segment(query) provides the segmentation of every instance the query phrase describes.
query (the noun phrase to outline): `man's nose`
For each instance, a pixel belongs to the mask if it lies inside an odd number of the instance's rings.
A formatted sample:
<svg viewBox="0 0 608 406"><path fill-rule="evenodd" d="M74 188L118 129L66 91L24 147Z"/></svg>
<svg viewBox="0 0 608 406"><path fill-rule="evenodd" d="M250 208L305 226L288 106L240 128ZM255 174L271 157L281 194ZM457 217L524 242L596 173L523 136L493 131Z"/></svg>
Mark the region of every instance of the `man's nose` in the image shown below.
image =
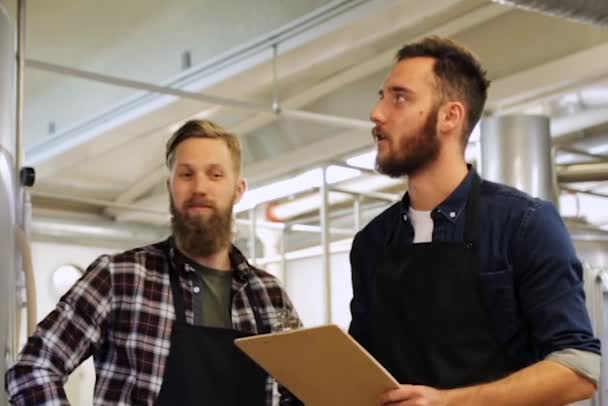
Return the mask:
<svg viewBox="0 0 608 406"><path fill-rule="evenodd" d="M382 111L382 100L378 100L373 107L370 113L370 120L376 124L376 125L380 124L384 122L384 115Z"/></svg>
<svg viewBox="0 0 608 406"><path fill-rule="evenodd" d="M194 176L193 186L194 186L193 190L195 193L204 195L207 193L208 185L208 181L204 175L200 174Z"/></svg>

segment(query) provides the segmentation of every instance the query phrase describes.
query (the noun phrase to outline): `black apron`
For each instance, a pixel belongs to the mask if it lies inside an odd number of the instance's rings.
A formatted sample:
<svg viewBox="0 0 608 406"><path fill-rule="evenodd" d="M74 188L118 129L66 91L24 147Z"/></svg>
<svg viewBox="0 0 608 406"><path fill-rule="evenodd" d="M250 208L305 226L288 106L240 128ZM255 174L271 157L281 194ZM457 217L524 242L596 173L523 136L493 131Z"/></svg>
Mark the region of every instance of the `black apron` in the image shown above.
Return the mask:
<svg viewBox="0 0 608 406"><path fill-rule="evenodd" d="M233 344L235 339L251 335L231 329L197 326L186 324L183 296L178 273L168 252L170 279L176 318L172 331L169 355L166 363L162 386L157 401L158 406L184 406L197 405L262 406L267 404L267 394L266 390L267 374ZM270 332L270 328L264 328L249 285L244 287L255 316L256 324L260 334Z"/></svg>
<svg viewBox="0 0 608 406"><path fill-rule="evenodd" d="M480 178L475 175L468 199L466 209L464 241L440 241L427 243L404 245L402 235L397 234L389 244L387 257L377 269L372 300L372 353L400 383L424 385L445 389L466 386L495 380L505 376L511 371L502 347L498 342L482 304L480 292L479 221ZM399 230L403 233L405 227L400 225Z"/></svg>

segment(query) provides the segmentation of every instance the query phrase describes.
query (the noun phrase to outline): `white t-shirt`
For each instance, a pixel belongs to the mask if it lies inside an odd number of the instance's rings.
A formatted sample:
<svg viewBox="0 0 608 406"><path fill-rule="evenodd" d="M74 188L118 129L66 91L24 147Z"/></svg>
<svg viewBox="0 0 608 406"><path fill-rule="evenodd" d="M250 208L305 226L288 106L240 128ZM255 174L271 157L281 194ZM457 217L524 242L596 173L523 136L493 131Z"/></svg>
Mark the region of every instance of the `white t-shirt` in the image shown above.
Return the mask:
<svg viewBox="0 0 608 406"><path fill-rule="evenodd" d="M434 225L433 220L431 216L431 211L422 211L416 210L411 207L409 209L409 217L411 222L414 229L414 238L413 243L424 243L432 241L432 236Z"/></svg>

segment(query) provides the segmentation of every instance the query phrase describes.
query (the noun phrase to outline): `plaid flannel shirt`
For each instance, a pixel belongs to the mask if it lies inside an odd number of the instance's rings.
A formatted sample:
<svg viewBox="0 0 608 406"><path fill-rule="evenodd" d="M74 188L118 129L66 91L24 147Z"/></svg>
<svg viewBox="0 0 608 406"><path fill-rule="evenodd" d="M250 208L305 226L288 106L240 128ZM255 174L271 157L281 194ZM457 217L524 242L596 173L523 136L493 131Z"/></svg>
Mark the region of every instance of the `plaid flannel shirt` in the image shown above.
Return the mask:
<svg viewBox="0 0 608 406"><path fill-rule="evenodd" d="M91 264L81 279L62 297L57 306L38 326L33 336L29 338L16 363L6 373L6 389L13 405L69 405L63 387L69 374L88 357L93 355L96 373L93 405L154 405L161 388L166 362L169 354L171 334L175 316L170 285L168 260L164 248L171 245L165 242L130 250L113 256L103 255ZM273 276L250 265L234 246L229 254L234 268L232 287L233 295L231 314L234 329L251 334L258 333L253 312L244 289L249 284L257 302L262 320L269 327L276 323L278 315L287 312L297 317L289 298ZM193 325L192 290L195 271L187 262L175 261L175 249L169 249L169 254L179 273L184 295L187 322ZM269 378L267 384L267 405L275 405L280 401L275 381ZM291 396L281 389L281 404L291 404Z"/></svg>

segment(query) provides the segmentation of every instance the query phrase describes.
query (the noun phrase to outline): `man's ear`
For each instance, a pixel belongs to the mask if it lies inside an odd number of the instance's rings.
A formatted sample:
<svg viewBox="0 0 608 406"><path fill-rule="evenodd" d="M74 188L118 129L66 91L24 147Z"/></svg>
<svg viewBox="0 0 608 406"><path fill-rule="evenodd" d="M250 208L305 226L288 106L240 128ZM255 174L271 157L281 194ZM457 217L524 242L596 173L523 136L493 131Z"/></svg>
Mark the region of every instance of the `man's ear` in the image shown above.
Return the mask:
<svg viewBox="0 0 608 406"><path fill-rule="evenodd" d="M440 134L451 134L455 132L459 135L464 127L466 111L464 105L460 102L447 102L439 109L438 128Z"/></svg>
<svg viewBox="0 0 608 406"><path fill-rule="evenodd" d="M237 181L236 190L236 195L235 204L239 202L246 191L248 186L247 183L246 179L242 178L238 178L240 179Z"/></svg>

